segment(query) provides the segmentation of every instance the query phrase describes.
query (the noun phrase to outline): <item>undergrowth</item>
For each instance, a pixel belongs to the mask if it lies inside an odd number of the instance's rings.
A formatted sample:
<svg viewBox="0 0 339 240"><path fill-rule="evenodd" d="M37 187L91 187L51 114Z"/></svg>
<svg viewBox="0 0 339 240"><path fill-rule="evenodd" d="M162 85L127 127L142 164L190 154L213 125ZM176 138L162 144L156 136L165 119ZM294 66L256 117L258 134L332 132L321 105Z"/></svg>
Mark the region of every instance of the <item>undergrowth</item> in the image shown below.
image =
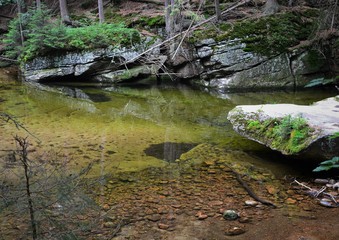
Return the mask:
<svg viewBox="0 0 339 240"><path fill-rule="evenodd" d="M19 17L11 21L9 27L9 31L4 40L6 47L6 57L17 59L21 62L25 62L42 55L47 54L56 50L61 51L78 51L98 48L102 48L110 46L122 46L131 45L140 41L140 36L138 30L127 28L122 24L95 24L88 26L73 28L67 27L59 21L52 21L51 16L47 10L43 9L41 10L30 10L26 13L19 15ZM19 30L21 25L22 31Z"/></svg>

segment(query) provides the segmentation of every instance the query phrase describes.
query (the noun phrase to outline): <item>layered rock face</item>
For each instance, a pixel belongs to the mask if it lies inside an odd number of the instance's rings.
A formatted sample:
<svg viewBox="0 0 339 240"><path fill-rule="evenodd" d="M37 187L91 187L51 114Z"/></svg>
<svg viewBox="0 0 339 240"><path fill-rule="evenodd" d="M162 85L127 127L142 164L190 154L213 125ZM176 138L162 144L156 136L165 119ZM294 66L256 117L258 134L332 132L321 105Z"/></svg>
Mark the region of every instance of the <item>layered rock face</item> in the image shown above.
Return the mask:
<svg viewBox="0 0 339 240"><path fill-rule="evenodd" d="M134 47L130 48L123 47L119 48L115 48L111 47L111 48L92 50L94 51L74 52L64 53L60 54L56 53L49 56L39 57L27 63L21 67L22 76L25 81L34 82L39 82L47 80L59 79L66 77L79 77L96 81L114 83L144 75L149 75L156 74L161 66L168 57L158 54L153 60L149 58L145 64L135 63L133 59L135 59L142 52L141 48Z"/></svg>
<svg viewBox="0 0 339 240"><path fill-rule="evenodd" d="M318 59L316 65L310 62L312 52L297 50L291 53L285 53L270 57L251 52L246 52L246 44L242 43L240 39L217 42L212 39L206 39L195 44L196 52L195 69L199 69L199 78L191 81L194 83L206 87L222 91L242 89L243 90L248 89L279 88L286 88L303 87L311 80L318 77L323 77L325 73L330 70L324 59ZM192 77L192 74L187 74L186 65L177 71L182 78Z"/></svg>
<svg viewBox="0 0 339 240"><path fill-rule="evenodd" d="M174 75L182 79L188 79L194 84L223 92L231 90L253 90L304 87L311 79L323 77L331 70L325 58L317 58L316 62L312 61L312 52L304 50L296 50L290 53L285 53L270 57L246 51L246 45L239 39L216 42L214 39L205 39L192 45L185 44L179 54L172 58L173 53L169 53L170 58L161 54L159 47L147 56L143 56L143 62L136 58L144 49L139 47L127 48L110 48L84 52L73 52L39 57L25 64L21 69L23 78L27 81L36 82L63 77L80 77L100 82L114 83L157 74L159 70L165 63L173 68Z"/></svg>
<svg viewBox="0 0 339 240"><path fill-rule="evenodd" d="M286 155L297 155L318 160L329 159L338 155L339 151L339 95L316 103L310 106L305 106L290 104L276 104L254 105L241 105L229 112L228 118L232 124L235 131L244 136L265 145Z"/></svg>

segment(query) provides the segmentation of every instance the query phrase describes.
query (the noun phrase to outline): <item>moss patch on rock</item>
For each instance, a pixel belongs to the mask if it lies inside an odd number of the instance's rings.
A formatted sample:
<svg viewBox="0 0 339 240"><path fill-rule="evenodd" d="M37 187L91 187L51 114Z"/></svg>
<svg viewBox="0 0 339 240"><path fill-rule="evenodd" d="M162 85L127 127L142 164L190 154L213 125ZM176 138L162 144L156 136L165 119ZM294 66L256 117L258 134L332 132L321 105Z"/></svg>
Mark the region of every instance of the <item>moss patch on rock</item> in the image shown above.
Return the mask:
<svg viewBox="0 0 339 240"><path fill-rule="evenodd" d="M291 115L287 115L286 117L278 119L279 118L269 119L264 121L254 120L246 120L246 129L249 135L254 136L262 141L267 143L274 149L278 149L286 154L296 154L298 153L307 147L312 139L312 133L314 130L308 125L306 120L300 116L296 117L292 117Z"/></svg>

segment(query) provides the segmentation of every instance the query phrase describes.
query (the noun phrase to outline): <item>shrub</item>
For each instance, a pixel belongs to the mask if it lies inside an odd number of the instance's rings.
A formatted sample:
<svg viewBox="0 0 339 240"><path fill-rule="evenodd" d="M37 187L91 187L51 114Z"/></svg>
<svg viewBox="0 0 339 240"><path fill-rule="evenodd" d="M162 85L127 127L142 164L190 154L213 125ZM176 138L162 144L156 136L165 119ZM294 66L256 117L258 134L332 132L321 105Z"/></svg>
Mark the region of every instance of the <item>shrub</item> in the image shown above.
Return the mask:
<svg viewBox="0 0 339 240"><path fill-rule="evenodd" d="M38 56L45 55L54 50L69 51L77 51L107 47L113 45L130 45L140 41L140 36L137 30L133 29L127 28L122 24L96 24L88 26L75 28L67 28L59 21L52 21L49 11L44 9L40 10L30 10L26 13L22 14L17 18L12 20L9 26L9 31L4 40L6 47L6 57L13 58L17 58L22 62L28 61ZM22 44L20 27L22 30L23 42Z"/></svg>

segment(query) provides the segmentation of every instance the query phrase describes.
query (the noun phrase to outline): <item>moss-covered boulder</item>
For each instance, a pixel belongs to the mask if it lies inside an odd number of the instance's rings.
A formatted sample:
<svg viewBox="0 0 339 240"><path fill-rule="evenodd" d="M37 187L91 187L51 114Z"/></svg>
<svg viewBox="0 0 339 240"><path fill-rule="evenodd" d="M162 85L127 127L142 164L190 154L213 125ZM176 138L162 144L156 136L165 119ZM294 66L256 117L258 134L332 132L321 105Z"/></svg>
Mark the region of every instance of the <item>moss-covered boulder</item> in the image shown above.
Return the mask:
<svg viewBox="0 0 339 240"><path fill-rule="evenodd" d="M235 131L244 136L265 145L286 155L297 155L307 157L318 160L328 159L338 155L339 151L339 96L320 101L310 106L305 106L290 104L243 105L237 107L228 113L228 118L232 124Z"/></svg>

